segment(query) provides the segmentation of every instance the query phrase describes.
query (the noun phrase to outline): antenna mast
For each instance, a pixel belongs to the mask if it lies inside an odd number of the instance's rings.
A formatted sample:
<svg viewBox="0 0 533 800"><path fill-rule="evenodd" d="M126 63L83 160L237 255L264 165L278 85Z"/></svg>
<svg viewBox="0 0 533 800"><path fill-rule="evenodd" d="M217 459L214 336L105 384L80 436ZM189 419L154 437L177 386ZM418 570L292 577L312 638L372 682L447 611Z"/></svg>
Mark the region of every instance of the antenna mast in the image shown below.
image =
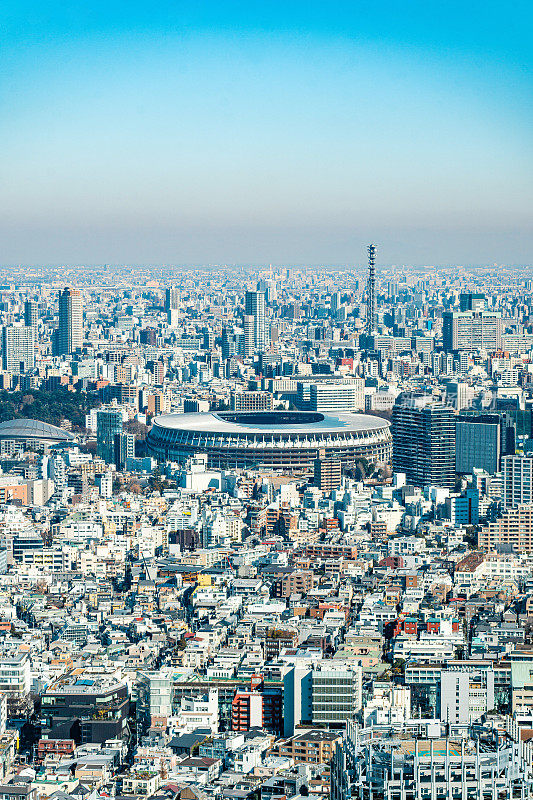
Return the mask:
<svg viewBox="0 0 533 800"><path fill-rule="evenodd" d="M377 247L373 244L368 245L368 288L367 311L367 317L366 326L368 335L372 335L376 328L376 308L375 285L375 259Z"/></svg>

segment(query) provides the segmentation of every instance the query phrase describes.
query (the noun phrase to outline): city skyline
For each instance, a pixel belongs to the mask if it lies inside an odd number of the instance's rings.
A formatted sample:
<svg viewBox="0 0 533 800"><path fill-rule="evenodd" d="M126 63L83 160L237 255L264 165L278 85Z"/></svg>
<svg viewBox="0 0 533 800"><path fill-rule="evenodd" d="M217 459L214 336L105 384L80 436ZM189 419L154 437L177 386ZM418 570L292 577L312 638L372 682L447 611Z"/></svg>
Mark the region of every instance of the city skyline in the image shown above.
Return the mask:
<svg viewBox="0 0 533 800"><path fill-rule="evenodd" d="M526 33L532 12L523 4L514 5L512 15L498 4L448 4L443 10L415 2L407 8L388 2L376 9L341 2L325 9L317 3L253 4L162 4L151 10L139 4L96 4L89 9L52 3L23 9L11 1L2 11L3 115L3 189L0 205L1 264L340 264L357 262L365 242L378 241L380 264L531 264L532 233L531 56Z"/></svg>

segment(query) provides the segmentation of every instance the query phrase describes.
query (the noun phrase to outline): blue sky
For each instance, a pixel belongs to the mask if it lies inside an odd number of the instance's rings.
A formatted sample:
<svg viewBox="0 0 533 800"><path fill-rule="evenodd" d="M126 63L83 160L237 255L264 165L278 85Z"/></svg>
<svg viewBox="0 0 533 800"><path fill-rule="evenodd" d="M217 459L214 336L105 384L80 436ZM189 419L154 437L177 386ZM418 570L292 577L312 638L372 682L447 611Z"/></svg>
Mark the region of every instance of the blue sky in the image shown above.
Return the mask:
<svg viewBox="0 0 533 800"><path fill-rule="evenodd" d="M225 263L336 264L361 262L367 240L378 241L382 263L444 264L533 263L532 12L529 4L400 2L234 2L145 3L5 2L0 11L0 263Z"/></svg>

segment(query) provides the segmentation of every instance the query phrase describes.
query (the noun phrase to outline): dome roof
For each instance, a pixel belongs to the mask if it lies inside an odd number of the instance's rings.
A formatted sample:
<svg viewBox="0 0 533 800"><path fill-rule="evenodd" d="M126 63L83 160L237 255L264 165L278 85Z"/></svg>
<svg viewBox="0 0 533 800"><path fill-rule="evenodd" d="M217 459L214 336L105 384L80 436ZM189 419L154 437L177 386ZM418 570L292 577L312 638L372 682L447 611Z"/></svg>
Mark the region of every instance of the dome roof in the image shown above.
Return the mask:
<svg viewBox="0 0 533 800"><path fill-rule="evenodd" d="M57 442L62 442L74 440L75 436L67 431L51 424L32 419L13 419L0 423L0 439L33 439Z"/></svg>

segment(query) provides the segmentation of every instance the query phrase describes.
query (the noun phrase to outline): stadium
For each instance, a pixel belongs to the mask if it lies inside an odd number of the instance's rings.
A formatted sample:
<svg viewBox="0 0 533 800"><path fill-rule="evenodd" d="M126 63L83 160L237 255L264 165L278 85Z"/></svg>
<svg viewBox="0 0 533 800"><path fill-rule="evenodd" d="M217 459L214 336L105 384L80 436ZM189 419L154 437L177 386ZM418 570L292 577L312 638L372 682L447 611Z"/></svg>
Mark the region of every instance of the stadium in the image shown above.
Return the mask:
<svg viewBox="0 0 533 800"><path fill-rule="evenodd" d="M0 423L0 451L4 453L14 449L18 445L44 451L55 445L66 445L75 441L76 437L68 431L48 423L32 419L21 418L9 420Z"/></svg>
<svg viewBox="0 0 533 800"><path fill-rule="evenodd" d="M389 463L391 456L391 438L389 422L377 417L354 413L325 414L314 412L290 411L253 412L220 412L161 415L155 418L147 440L148 451L159 461L169 460L183 464L189 457L198 453L207 453L210 468L226 469L255 467L290 472L305 472L312 469L314 461L323 449L326 456L339 458L344 466L352 466L362 458L378 463Z"/></svg>

